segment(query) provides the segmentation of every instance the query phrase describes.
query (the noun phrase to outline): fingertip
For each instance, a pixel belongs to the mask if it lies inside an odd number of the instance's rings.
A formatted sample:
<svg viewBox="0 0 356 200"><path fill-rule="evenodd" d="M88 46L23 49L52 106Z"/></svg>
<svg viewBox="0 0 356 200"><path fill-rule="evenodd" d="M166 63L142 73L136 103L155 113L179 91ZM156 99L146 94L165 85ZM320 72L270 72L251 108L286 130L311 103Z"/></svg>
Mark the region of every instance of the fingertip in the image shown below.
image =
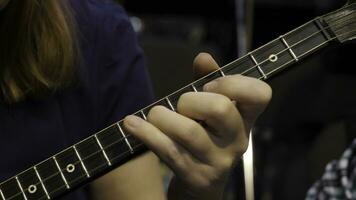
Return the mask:
<svg viewBox="0 0 356 200"><path fill-rule="evenodd" d="M141 119L141 118L134 115L129 115L124 118L124 124L125 128L129 128L127 129L132 130L139 128L138 127L142 125L143 121L143 119Z"/></svg>
<svg viewBox="0 0 356 200"><path fill-rule="evenodd" d="M200 52L195 58L193 62L193 68L194 74L196 78L203 76L209 73L218 69L219 69L219 66L211 54L204 52Z"/></svg>

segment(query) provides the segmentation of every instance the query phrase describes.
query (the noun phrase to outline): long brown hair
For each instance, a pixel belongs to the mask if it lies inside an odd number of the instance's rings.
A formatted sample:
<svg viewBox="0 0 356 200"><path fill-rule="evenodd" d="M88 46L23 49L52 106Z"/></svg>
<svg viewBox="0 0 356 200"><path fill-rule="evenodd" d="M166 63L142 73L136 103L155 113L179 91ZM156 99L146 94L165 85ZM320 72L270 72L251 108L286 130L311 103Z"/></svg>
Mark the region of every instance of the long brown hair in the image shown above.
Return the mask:
<svg viewBox="0 0 356 200"><path fill-rule="evenodd" d="M28 97L37 97L67 86L71 83L74 78L75 70L74 66L79 54L78 45L76 41L76 31L73 16L69 4L66 0L11 0L5 9L0 12L0 85L2 98L7 102L11 103L18 102Z"/></svg>

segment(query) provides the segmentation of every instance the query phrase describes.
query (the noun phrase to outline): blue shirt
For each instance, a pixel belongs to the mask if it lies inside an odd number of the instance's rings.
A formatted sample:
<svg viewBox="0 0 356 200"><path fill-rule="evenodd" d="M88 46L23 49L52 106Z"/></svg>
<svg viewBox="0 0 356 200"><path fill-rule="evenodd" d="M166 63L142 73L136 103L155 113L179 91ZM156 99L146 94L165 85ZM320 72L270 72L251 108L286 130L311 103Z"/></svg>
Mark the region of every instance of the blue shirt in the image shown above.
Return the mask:
<svg viewBox="0 0 356 200"><path fill-rule="evenodd" d="M73 0L71 2L78 27L82 60L79 66L79 84L73 88L62 91L42 100L29 100L13 105L0 104L0 155L1 159L0 170L0 179L5 180L49 157L63 149L89 136L111 124L118 121L128 114L133 113L151 102L153 98L151 87L144 64L143 52L138 46L135 34L123 9L109 0ZM62 198L79 200L86 199L86 194L84 190L78 190Z"/></svg>

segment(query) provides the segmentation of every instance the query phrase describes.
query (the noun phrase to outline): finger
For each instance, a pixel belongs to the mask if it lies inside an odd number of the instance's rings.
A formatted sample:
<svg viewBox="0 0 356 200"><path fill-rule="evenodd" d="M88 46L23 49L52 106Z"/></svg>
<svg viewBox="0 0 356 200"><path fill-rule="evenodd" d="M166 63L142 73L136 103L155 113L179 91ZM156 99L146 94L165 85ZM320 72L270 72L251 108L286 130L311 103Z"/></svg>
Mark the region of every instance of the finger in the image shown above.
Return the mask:
<svg viewBox="0 0 356 200"><path fill-rule="evenodd" d="M217 79L205 85L203 88L204 91L218 93L226 96L233 100L235 100L242 116L250 121L254 121L257 116L263 111L270 100L272 96L272 91L269 85L264 82L257 79L244 76L240 75L233 75Z"/></svg>
<svg viewBox="0 0 356 200"><path fill-rule="evenodd" d="M126 130L139 139L151 150L159 157L179 176L187 176L188 167L192 167L192 161L190 153L177 143L172 140L157 128L151 124L140 118L133 115L125 117L124 122L124 126Z"/></svg>
<svg viewBox="0 0 356 200"><path fill-rule="evenodd" d="M195 58L193 62L193 71L195 79L197 79L214 71L220 68L219 67L219 66L210 54L206 53L199 53Z"/></svg>
<svg viewBox="0 0 356 200"><path fill-rule="evenodd" d="M160 130L170 138L181 145L187 150L194 156L203 162L207 162L213 159L211 153L213 149L213 144L211 140L203 127L195 121L180 114L174 112L170 110L163 106L154 106L150 111L148 115L148 121Z"/></svg>
<svg viewBox="0 0 356 200"><path fill-rule="evenodd" d="M196 93L190 92L182 95L178 101L177 109L179 113L188 117L195 119L204 121L208 126L216 130L216 134L219 136L229 135L235 137L238 132L244 132L244 125L241 117L239 113L234 105L229 98L219 94L202 92ZM226 137L230 139L232 137Z"/></svg>

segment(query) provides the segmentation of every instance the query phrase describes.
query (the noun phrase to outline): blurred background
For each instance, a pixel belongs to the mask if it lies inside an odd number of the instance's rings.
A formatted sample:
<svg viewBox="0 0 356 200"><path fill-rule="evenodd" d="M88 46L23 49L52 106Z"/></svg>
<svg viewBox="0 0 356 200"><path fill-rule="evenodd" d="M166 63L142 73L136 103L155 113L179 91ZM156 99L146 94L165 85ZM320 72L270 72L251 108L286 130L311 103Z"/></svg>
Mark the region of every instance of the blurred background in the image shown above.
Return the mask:
<svg viewBox="0 0 356 200"><path fill-rule="evenodd" d="M355 62L352 58L355 54L355 44L351 44L330 48L310 57L268 81L274 92L271 104L257 122L253 132L254 146L254 177L255 200L286 200L303 199L307 190L322 173L327 162L338 157L356 135L356 68ZM191 64L195 56L202 51L212 53L221 66L270 41L319 15L341 7L346 2L329 0L297 0L293 1L275 0L245 0L203 1L173 0L169 1L157 0L146 1L130 0L120 0L119 2L127 11L131 17L131 21L138 35L140 43L146 54L147 66L151 76L157 98L167 95L192 81ZM246 199L245 194L244 174L240 162L231 177L226 198L227 200Z"/></svg>

